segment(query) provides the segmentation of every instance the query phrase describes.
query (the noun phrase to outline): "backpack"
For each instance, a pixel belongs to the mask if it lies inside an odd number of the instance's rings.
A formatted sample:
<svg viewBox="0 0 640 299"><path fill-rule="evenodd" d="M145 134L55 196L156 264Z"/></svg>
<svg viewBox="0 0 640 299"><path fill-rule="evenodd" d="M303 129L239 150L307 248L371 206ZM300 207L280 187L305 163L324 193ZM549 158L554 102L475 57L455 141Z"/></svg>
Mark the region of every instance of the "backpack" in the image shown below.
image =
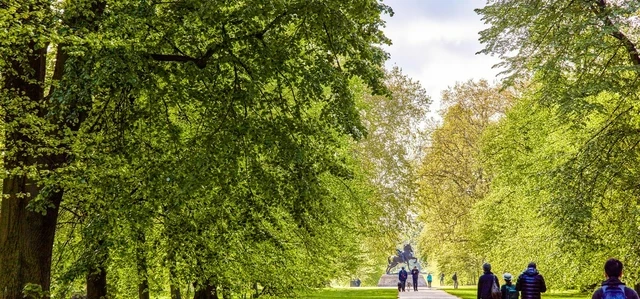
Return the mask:
<svg viewBox="0 0 640 299"><path fill-rule="evenodd" d="M496 283L497 277L496 278L494 274L494 278L495 278L492 282L491 291L491 295L492 299L501 299L502 295L500 289Z"/></svg>
<svg viewBox="0 0 640 299"><path fill-rule="evenodd" d="M602 289L603 292L602 299L626 299L625 290L625 286L623 285L619 285L616 287L603 286Z"/></svg>
<svg viewBox="0 0 640 299"><path fill-rule="evenodd" d="M505 285L505 286L507 293L507 298L510 299L518 299L519 297L518 291L516 289L514 285Z"/></svg>

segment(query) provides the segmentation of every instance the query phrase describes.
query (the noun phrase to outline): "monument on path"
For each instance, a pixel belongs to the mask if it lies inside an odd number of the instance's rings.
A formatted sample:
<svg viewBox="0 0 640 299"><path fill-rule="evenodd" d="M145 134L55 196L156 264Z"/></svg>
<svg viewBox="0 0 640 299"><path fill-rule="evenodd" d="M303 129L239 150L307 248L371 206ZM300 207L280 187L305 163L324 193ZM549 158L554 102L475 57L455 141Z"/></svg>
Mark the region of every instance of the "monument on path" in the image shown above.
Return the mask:
<svg viewBox="0 0 640 299"><path fill-rule="evenodd" d="M408 273L415 267L422 271L418 258L414 256L413 250L410 244L405 244L402 250L396 249L396 255L388 256L388 265L384 275L382 275L378 283L378 287L396 287L399 280L397 272L392 273L394 269L398 271L398 266L404 266ZM418 287L426 287L427 285L426 281L423 276L424 273L420 273L418 281ZM412 281L410 274L407 283Z"/></svg>

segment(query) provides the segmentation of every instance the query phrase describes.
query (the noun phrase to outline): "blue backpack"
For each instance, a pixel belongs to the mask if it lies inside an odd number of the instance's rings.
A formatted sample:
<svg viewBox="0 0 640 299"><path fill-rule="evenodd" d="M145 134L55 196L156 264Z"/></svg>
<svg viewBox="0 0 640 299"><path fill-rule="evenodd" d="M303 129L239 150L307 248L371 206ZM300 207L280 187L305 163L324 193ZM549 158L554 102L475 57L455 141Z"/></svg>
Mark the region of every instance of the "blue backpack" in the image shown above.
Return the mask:
<svg viewBox="0 0 640 299"><path fill-rule="evenodd" d="M518 299L519 297L518 291L516 289L514 285L505 285L505 288L507 292L507 298L512 299Z"/></svg>
<svg viewBox="0 0 640 299"><path fill-rule="evenodd" d="M625 287L624 285L620 285L616 287L612 287L604 286L602 287L603 293L602 299L626 299L625 291Z"/></svg>

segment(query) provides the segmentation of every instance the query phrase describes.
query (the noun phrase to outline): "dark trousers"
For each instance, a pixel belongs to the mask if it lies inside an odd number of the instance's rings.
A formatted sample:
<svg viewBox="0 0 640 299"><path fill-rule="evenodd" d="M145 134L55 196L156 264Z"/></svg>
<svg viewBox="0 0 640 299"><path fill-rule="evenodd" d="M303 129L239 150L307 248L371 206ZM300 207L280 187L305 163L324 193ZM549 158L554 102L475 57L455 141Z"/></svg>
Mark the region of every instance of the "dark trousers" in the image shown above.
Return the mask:
<svg viewBox="0 0 640 299"><path fill-rule="evenodd" d="M402 292L404 292L406 288L406 280L402 280L400 281L401 283L401 288Z"/></svg>
<svg viewBox="0 0 640 299"><path fill-rule="evenodd" d="M418 288L418 278L413 278L413 285L414 291L417 291L418 290L417 286Z"/></svg>

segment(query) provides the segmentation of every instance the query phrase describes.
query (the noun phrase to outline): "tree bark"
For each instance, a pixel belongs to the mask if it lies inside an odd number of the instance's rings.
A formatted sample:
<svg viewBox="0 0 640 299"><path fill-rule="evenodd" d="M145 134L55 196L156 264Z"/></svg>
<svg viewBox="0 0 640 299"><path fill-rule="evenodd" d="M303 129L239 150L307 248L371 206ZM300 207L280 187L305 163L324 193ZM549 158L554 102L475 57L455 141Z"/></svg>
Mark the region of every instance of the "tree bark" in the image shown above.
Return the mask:
<svg viewBox="0 0 640 299"><path fill-rule="evenodd" d="M27 177L22 170L11 174L3 180L3 198L0 210L0 298L22 298L22 290L26 284L38 284L46 293L50 286L50 266L59 206L63 195L62 191L53 192L45 198L50 204L45 211L37 212L31 211L26 208L40 192L41 188L37 182ZM36 44L32 42L28 47L30 54L26 55L28 63L21 63L10 58L13 73L7 74L2 88L14 94L13 105L18 101L18 95L22 95L20 102L27 103L42 103L44 96L43 85L46 69L46 48L38 49ZM32 139L20 130L31 126L22 122L25 113L43 114L36 108L26 112L15 106L7 109L3 120L5 124L12 124L18 126L5 132L5 141L9 149L14 151L14 155L4 155L4 165L7 170L38 165L50 167L55 163L51 157L35 157L28 152L28 147L34 148L38 146Z"/></svg>
<svg viewBox="0 0 640 299"><path fill-rule="evenodd" d="M194 299L218 299L217 291L217 287L216 286L212 284L207 284L206 288L198 289L198 288L197 284L194 284L194 288L196 289L194 297Z"/></svg>
<svg viewBox="0 0 640 299"><path fill-rule="evenodd" d="M139 299L150 299L149 287L148 278L148 269L146 256L146 252L144 248L146 240L144 232L140 229L136 229L136 260L138 272L139 283L138 287Z"/></svg>
<svg viewBox="0 0 640 299"><path fill-rule="evenodd" d="M169 267L170 283L170 289L171 299L181 299L181 296L180 289L176 284L177 279L176 270L176 266L175 253L173 249L170 249L168 256Z"/></svg>
<svg viewBox="0 0 640 299"><path fill-rule="evenodd" d="M9 103L2 103L5 115L3 121L7 128L4 133L4 142L8 152L3 158L5 169L11 172L3 181L3 197L0 208L0 299L11 298L23 298L22 291L26 284L38 284L45 293L49 291L52 253L59 208L64 194L62 190L54 190L42 198L47 204L45 209L37 212L26 209L34 198L39 195L42 189L42 183L29 178L24 171L24 167L36 167L40 170L55 170L67 161L68 155L37 154L42 145L32 139L28 132L32 129L39 130L38 124L24 122L26 113L33 113L42 118L47 114L44 92L45 75L47 71L46 57L48 45L39 45L34 41L23 45L20 41L9 45L20 52L13 57L5 57L10 69L4 75L4 83L0 88L13 98ZM62 79L67 56L59 44L53 80L57 81ZM19 6L20 12L30 14L36 11L50 13L50 3L43 1L33 5ZM103 13L105 1L96 1L92 6L94 17L82 19L91 25ZM35 14L23 22L40 25L39 15ZM72 129L78 130L79 123Z"/></svg>
<svg viewBox="0 0 640 299"><path fill-rule="evenodd" d="M173 283L170 285L171 299L181 299L181 293L179 288Z"/></svg>
<svg viewBox="0 0 640 299"><path fill-rule="evenodd" d="M101 267L98 269L96 269L87 275L87 295L86 299L100 299L107 298L107 274L106 269Z"/></svg>

